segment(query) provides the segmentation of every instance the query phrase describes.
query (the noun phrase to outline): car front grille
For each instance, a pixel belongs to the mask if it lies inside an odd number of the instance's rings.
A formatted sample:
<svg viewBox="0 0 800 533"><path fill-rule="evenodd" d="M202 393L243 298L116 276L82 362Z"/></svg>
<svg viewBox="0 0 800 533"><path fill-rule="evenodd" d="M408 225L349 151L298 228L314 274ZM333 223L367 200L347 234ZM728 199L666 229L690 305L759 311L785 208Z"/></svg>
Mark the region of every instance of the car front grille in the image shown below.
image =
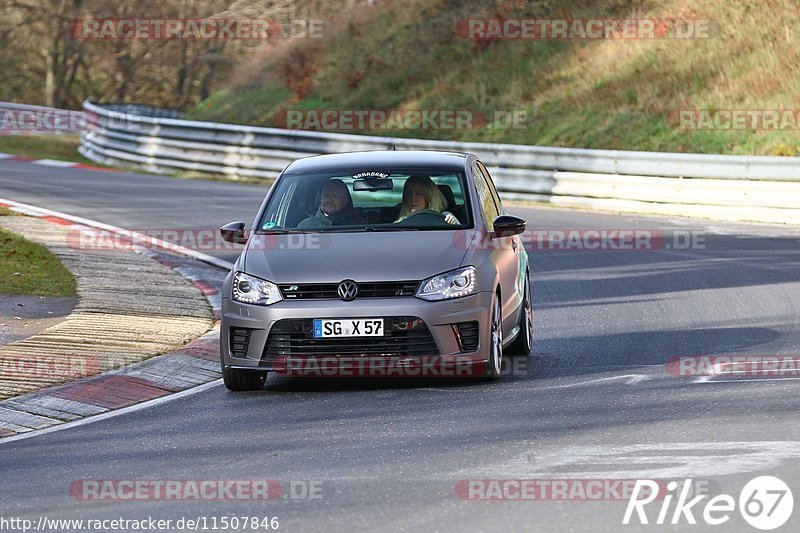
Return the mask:
<svg viewBox="0 0 800 533"><path fill-rule="evenodd" d="M355 299L364 298L371 298L413 296L416 292L419 281L402 281L400 282L374 282L358 283L358 293ZM282 296L286 299L340 299L338 292L339 283L331 284L285 284L279 285Z"/></svg>
<svg viewBox="0 0 800 533"><path fill-rule="evenodd" d="M384 318L385 335L381 337L363 337L314 339L313 334L313 319L288 319L280 320L271 328L261 359L274 359L282 356L293 355L316 356L350 356L355 357L409 356L413 355L426 356L438 355L439 351L429 330L422 320L416 317L403 316Z"/></svg>

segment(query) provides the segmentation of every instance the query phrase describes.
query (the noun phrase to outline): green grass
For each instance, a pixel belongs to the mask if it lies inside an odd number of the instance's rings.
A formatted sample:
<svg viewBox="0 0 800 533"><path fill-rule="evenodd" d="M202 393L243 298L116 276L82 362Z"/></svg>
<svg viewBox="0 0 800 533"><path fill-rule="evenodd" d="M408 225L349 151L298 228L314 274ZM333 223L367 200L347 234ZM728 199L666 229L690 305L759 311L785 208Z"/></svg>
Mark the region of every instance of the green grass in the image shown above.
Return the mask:
<svg viewBox="0 0 800 533"><path fill-rule="evenodd" d="M390 0L343 15L321 43L312 39L290 42L233 73L228 85L189 113L194 119L271 126L289 109L467 109L489 117L497 110L527 111L527 128L513 129L486 126L471 130L403 130L349 131L355 133L427 138L594 148L767 155L800 155L799 131L709 131L680 129L672 117L680 109L797 109L800 91L800 62L796 61L800 30L796 1L772 0L767 3L733 2L725 0L598 0L591 2L486 2L482 0ZM501 41L473 42L455 36L455 21L462 19L495 18L612 18L701 19L713 21L711 37L705 39Z"/></svg>
<svg viewBox="0 0 800 533"><path fill-rule="evenodd" d="M254 90L239 92L232 94L224 90L216 93L186 114L186 119L191 119L219 122L225 122L232 117L236 118L235 124L260 125L272 121L276 106L284 102L292 93L287 90L278 89L273 91Z"/></svg>
<svg viewBox="0 0 800 533"><path fill-rule="evenodd" d="M26 240L22 237L0 228L0 294L19 295L54 296L76 296L76 283L71 273L64 267L56 256L51 253L43 246Z"/></svg>
<svg viewBox="0 0 800 533"><path fill-rule="evenodd" d="M0 206L0 216L15 216L19 214L7 208Z"/></svg>
<svg viewBox="0 0 800 533"><path fill-rule="evenodd" d="M0 153L8 153L33 159L51 159L96 165L82 156L77 152L81 138L77 135L0 135Z"/></svg>

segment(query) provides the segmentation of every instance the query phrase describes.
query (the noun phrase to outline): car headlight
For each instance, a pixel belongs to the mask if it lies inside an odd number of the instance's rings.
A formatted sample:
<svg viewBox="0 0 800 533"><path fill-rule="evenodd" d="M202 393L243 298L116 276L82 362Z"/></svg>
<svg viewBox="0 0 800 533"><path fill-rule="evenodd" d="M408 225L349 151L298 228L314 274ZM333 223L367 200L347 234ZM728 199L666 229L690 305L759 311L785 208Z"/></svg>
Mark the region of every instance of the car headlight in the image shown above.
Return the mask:
<svg viewBox="0 0 800 533"><path fill-rule="evenodd" d="M283 299L278 286L268 281L260 279L242 272L237 272L233 277L232 299L235 301L249 304L264 305L270 305L280 301Z"/></svg>
<svg viewBox="0 0 800 533"><path fill-rule="evenodd" d="M476 268L469 266L432 277L422 282L416 293L416 296L423 299L433 301L462 297L474 293L476 286Z"/></svg>

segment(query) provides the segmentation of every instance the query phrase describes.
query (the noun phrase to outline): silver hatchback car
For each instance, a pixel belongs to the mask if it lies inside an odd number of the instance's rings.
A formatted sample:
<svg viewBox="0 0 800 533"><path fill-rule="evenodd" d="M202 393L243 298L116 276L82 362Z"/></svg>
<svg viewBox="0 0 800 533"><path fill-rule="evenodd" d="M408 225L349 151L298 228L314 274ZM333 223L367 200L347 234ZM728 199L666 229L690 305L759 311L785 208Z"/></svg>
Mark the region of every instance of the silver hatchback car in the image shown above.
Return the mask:
<svg viewBox="0 0 800 533"><path fill-rule="evenodd" d="M251 228L239 221L220 228L224 240L246 245L223 285L221 336L221 364L225 385L231 390L259 390L270 371L296 376L500 376L504 354L528 355L532 351L533 325L528 256L520 240L526 221L506 213L487 169L473 154L395 150L316 156L297 160L284 170L269 191Z"/></svg>

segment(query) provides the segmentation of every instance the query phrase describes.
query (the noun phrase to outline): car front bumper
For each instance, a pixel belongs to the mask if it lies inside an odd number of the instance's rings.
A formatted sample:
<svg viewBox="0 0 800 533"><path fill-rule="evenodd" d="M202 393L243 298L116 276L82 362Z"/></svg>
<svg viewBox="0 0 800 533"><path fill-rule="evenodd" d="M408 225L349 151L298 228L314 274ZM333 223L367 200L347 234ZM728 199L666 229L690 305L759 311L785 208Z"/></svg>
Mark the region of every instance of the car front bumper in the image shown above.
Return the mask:
<svg viewBox="0 0 800 533"><path fill-rule="evenodd" d="M409 370L408 375L414 375L413 368L422 369L422 375L474 375L488 358L490 309L493 302L493 292L483 292L451 300L431 302L414 297L368 298L348 302L330 299L284 300L270 306L248 305L223 297L222 308L222 324L220 336L221 360L225 368L245 370L270 370L291 375L303 375L298 369L320 370L317 375L382 375L382 369L404 368ZM384 358L372 356L331 355L317 356L306 354L274 357L264 351L276 322L283 320L299 320L401 317L418 317L426 326L436 346L435 353L420 355L399 355L386 362ZM476 349L462 351L455 324L477 322L478 340ZM245 354L240 351L235 357L231 349L231 330L245 327L250 331ZM311 366L298 366L297 358L310 362Z"/></svg>

